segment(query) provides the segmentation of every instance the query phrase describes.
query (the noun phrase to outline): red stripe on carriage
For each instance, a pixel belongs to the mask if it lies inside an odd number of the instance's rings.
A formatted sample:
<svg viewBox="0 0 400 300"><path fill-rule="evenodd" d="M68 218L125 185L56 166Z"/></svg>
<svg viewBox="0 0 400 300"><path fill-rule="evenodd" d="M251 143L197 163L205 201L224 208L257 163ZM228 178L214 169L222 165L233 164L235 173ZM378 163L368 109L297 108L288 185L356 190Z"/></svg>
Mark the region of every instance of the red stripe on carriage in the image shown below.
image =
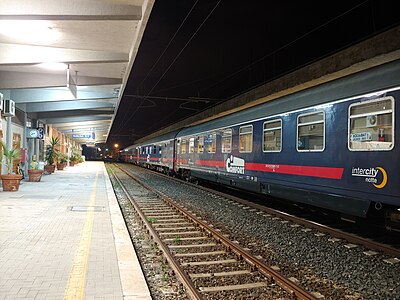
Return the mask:
<svg viewBox="0 0 400 300"><path fill-rule="evenodd" d="M245 170L256 171L294 175L303 176L324 178L335 179L341 179L343 174L344 168L321 167L315 166L284 165L276 164L245 163ZM203 166L225 168L225 161L198 160L194 164Z"/></svg>
<svg viewBox="0 0 400 300"><path fill-rule="evenodd" d="M249 163L245 163L245 169L248 170L266 172L285 174L314 177L334 179L341 179L343 174L344 168L321 167L313 166L284 165L276 164L267 164Z"/></svg>
<svg viewBox="0 0 400 300"><path fill-rule="evenodd" d="M155 157L150 157L149 160L152 161L159 161L159 158ZM139 161L148 161L147 157L141 157L140 156Z"/></svg>

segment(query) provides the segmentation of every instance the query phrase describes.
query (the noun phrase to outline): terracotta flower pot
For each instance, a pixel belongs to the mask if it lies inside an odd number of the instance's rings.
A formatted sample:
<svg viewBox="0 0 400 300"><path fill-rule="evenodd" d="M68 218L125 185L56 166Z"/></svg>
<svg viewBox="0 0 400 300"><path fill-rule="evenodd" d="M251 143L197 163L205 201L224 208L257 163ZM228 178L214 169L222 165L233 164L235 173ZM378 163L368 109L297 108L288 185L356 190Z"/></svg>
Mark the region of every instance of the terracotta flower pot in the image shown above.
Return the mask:
<svg viewBox="0 0 400 300"><path fill-rule="evenodd" d="M43 172L43 170L28 170L29 180L31 182L40 182Z"/></svg>
<svg viewBox="0 0 400 300"><path fill-rule="evenodd" d="M70 161L69 164L70 166L74 166L76 163L74 161Z"/></svg>
<svg viewBox="0 0 400 300"><path fill-rule="evenodd" d="M3 190L4 191L18 191L21 179L22 179L22 175L18 174L4 174L2 175L1 175Z"/></svg>
<svg viewBox="0 0 400 300"><path fill-rule="evenodd" d="M55 169L55 165L45 165L44 167L44 171L48 174L54 173Z"/></svg>
<svg viewBox="0 0 400 300"><path fill-rule="evenodd" d="M64 168L64 164L62 163L58 163L57 166L57 170L63 170Z"/></svg>

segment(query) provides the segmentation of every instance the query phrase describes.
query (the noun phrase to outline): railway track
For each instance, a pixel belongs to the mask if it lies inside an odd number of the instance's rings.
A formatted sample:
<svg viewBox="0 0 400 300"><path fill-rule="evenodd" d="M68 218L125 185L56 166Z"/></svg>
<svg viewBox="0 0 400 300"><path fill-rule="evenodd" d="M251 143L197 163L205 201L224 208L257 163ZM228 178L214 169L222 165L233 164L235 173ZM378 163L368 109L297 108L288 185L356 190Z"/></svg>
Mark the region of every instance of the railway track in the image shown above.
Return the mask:
<svg viewBox="0 0 400 300"><path fill-rule="evenodd" d="M175 274L184 286L189 297L193 299L201 299L242 298L251 299L255 298L274 299L280 298L285 299L317 299L320 294L317 292L311 293L292 280L287 278L255 256L247 249L243 248L217 230L210 224L186 209L170 198L148 185L128 171L118 168L117 172L110 170L141 218L149 233L162 251ZM143 196L139 197L132 197L130 191L125 186L121 176L128 176L139 189L144 189Z"/></svg>
<svg viewBox="0 0 400 300"><path fill-rule="evenodd" d="M362 246L372 251L367 253L373 253L376 251L393 257L389 261L397 262L400 257L400 249L386 244L374 241L369 238L367 238L316 222L271 208L232 195L199 185L183 181L154 171L154 176L159 176L167 179L179 182L200 190L200 191L205 192L222 197L237 204L259 211L272 218L278 218L283 221L288 221L301 226L305 228L317 231L319 233L330 235L335 242L337 239L344 240L349 243L349 247L353 247L355 245Z"/></svg>
<svg viewBox="0 0 400 300"><path fill-rule="evenodd" d="M208 188L196 185L196 187L200 189L228 199L234 202L248 207L264 213L274 218L278 218L301 226L305 228L311 229L324 234L330 235L332 238L344 240L350 243L365 247L365 248L395 257L400 257L400 249L387 244L378 242L371 239L336 228L329 226L300 217L275 209L264 206L266 205L259 204L231 195Z"/></svg>

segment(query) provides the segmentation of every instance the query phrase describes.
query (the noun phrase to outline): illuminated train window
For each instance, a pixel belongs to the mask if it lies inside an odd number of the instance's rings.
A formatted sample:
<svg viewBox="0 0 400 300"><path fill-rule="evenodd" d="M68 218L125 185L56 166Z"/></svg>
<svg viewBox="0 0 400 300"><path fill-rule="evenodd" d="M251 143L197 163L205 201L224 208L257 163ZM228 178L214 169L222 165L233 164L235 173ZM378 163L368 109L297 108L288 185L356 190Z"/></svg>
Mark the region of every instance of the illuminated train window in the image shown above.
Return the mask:
<svg viewBox="0 0 400 300"><path fill-rule="evenodd" d="M297 151L302 152L313 152L324 151L325 145L325 113L321 111L320 112L310 113L299 115L297 121Z"/></svg>
<svg viewBox="0 0 400 300"><path fill-rule="evenodd" d="M352 151L387 151L393 149L394 145L394 101L393 97L382 98L353 104L349 106L348 139L348 148Z"/></svg>
<svg viewBox="0 0 400 300"><path fill-rule="evenodd" d="M253 126L251 125L247 125L249 126L243 126L239 128L239 152L244 153L248 153L252 152L253 136Z"/></svg>
<svg viewBox="0 0 400 300"><path fill-rule="evenodd" d="M232 144L232 129L226 129L221 131L221 145L222 147L221 152L224 153L229 153L231 152Z"/></svg>
<svg viewBox="0 0 400 300"><path fill-rule="evenodd" d="M189 153L195 153L195 144L194 140L195 140L194 138L190 138L189 141Z"/></svg>
<svg viewBox="0 0 400 300"><path fill-rule="evenodd" d="M186 154L187 152L187 141L186 139L182 139L181 144L181 154Z"/></svg>
<svg viewBox="0 0 400 300"><path fill-rule="evenodd" d="M263 151L266 152L280 152L282 148L282 120L278 120L266 121L263 126Z"/></svg>
<svg viewBox="0 0 400 300"><path fill-rule="evenodd" d="M199 153L203 153L204 151L204 136L200 136L198 137L197 152Z"/></svg>

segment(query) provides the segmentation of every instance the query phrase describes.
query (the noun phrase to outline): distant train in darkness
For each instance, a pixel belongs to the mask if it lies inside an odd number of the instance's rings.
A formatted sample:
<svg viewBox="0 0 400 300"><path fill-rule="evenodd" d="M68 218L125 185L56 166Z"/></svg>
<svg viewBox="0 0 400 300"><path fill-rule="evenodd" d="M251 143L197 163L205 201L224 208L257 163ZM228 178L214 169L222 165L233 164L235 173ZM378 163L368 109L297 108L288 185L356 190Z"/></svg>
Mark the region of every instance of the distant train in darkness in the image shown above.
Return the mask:
<svg viewBox="0 0 400 300"><path fill-rule="evenodd" d="M146 140L125 149L122 154L124 160L170 173L175 173L187 179L203 179L242 189L329 209L345 215L367 218L382 218L388 227L400 229L400 149L399 145L400 111L400 61L395 61L286 96L223 117Z"/></svg>

